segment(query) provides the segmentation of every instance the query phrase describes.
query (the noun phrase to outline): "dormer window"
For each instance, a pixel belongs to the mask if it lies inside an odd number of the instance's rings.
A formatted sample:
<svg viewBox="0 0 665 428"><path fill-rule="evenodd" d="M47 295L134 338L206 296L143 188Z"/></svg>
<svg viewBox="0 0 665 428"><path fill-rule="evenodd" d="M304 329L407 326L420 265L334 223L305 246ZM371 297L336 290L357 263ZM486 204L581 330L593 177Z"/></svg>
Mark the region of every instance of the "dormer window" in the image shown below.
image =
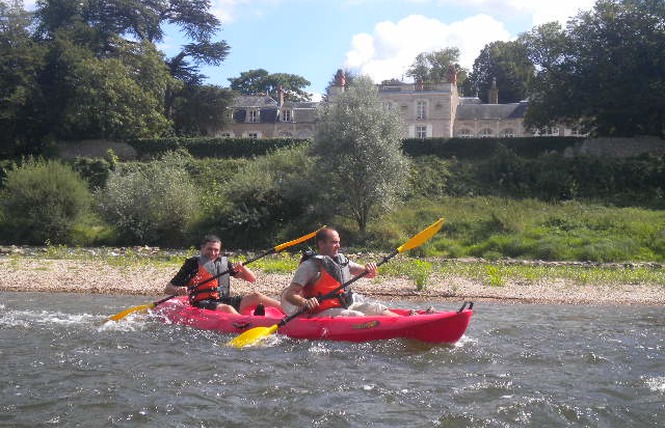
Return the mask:
<svg viewBox="0 0 665 428"><path fill-rule="evenodd" d="M281 111L281 121L284 122L292 122L293 118L293 111L291 110L285 109Z"/></svg>

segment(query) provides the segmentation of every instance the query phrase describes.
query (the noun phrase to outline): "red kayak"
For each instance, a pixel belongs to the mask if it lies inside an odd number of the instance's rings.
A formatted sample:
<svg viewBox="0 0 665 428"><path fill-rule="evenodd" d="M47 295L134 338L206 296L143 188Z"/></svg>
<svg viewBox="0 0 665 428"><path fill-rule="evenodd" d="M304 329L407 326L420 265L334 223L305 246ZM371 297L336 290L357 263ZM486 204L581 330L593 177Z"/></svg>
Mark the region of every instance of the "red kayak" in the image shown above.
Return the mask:
<svg viewBox="0 0 665 428"><path fill-rule="evenodd" d="M396 338L411 339L432 343L455 343L464 335L473 313L473 302L465 302L463 306L457 311L427 313L422 310L412 315L408 309L390 309L404 316L397 317L375 316L353 317L320 317L303 315L294 319L279 329L276 333L299 339L344 341L359 342ZM189 326L200 329L217 331L230 334L240 334L249 329L256 327L270 327L278 323L286 316L280 309L265 307L265 316L255 316L252 309L248 314L235 315L193 307L188 302L185 296L168 300L155 309L155 313L164 317L165 322Z"/></svg>

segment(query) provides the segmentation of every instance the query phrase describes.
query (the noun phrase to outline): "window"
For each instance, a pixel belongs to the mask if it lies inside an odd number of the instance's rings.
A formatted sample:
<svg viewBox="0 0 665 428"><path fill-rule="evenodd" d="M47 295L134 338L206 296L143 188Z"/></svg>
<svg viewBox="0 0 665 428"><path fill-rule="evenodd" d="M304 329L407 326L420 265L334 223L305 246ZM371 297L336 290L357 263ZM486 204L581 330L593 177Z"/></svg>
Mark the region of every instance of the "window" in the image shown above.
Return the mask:
<svg viewBox="0 0 665 428"><path fill-rule="evenodd" d="M391 111L395 109L395 107L394 103L390 101L387 101L383 103L383 105L385 110Z"/></svg>
<svg viewBox="0 0 665 428"><path fill-rule="evenodd" d="M224 132L220 134L221 139L222 138L233 138L234 136L235 135L231 132Z"/></svg>
<svg viewBox="0 0 665 428"><path fill-rule="evenodd" d="M248 132L247 134L246 132L245 138L254 139L260 139L260 133L256 132Z"/></svg>
<svg viewBox="0 0 665 428"><path fill-rule="evenodd" d="M415 137L420 139L424 139L428 137L427 130L427 126L423 125L416 125L415 128Z"/></svg>
<svg viewBox="0 0 665 428"><path fill-rule="evenodd" d="M558 136L560 132L558 127L544 127L546 128L541 128L536 131L534 135L537 136Z"/></svg>
<svg viewBox="0 0 665 428"><path fill-rule="evenodd" d="M421 100L416 102L416 119L421 120L426 119L427 117L427 105L426 101Z"/></svg>
<svg viewBox="0 0 665 428"><path fill-rule="evenodd" d="M503 137L510 138L515 137L515 130L511 128L508 128L501 131L500 136Z"/></svg>
<svg viewBox="0 0 665 428"><path fill-rule="evenodd" d="M285 109L281 111L281 121L284 122L291 122L293 117L293 115L292 110Z"/></svg>
<svg viewBox="0 0 665 428"><path fill-rule="evenodd" d="M471 130L464 128L465 129L461 129L458 133L458 137L463 138L471 138L473 135L471 131Z"/></svg>
<svg viewBox="0 0 665 428"><path fill-rule="evenodd" d="M260 114L259 110L249 110L248 113L248 119L247 121L251 123L258 123L260 120Z"/></svg>
<svg viewBox="0 0 665 428"><path fill-rule="evenodd" d="M479 138L489 138L493 137L493 133L491 129L487 128L483 128L478 134Z"/></svg>

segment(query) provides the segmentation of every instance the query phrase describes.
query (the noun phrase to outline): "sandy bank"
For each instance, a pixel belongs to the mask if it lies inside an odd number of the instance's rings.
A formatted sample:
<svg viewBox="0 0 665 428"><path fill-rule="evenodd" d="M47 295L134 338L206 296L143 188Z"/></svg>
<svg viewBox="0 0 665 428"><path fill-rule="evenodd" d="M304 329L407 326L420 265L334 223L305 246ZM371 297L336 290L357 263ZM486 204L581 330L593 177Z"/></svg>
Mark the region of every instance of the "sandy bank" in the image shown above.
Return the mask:
<svg viewBox="0 0 665 428"><path fill-rule="evenodd" d="M452 302L469 300L474 301L500 301L508 303L602 304L622 304L665 305L665 288L661 285L638 285L626 284L606 286L596 285L582 285L564 281L541 283L537 282L523 283L506 281L505 285L498 287L451 275L432 277L426 290L418 292L413 281L403 278L384 277L371 280L360 279L354 286L355 291L388 303L393 300L407 300L429 302L443 301ZM0 291L25 291L144 295L156 298L163 296L162 290L165 284L176 272L172 267L158 267L113 265L102 261L59 260L49 259L14 259L0 257ZM245 293L253 289L276 297L290 280L290 275L266 274L256 270L258 280L254 285L238 280L232 280L233 293Z"/></svg>

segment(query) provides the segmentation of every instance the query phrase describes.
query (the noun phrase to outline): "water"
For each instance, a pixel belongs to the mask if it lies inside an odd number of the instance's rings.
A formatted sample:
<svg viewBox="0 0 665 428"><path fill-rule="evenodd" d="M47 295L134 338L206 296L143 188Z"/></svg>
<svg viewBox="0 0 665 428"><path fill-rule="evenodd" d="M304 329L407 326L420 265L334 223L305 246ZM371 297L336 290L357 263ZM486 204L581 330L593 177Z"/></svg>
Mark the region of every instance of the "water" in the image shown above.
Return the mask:
<svg viewBox="0 0 665 428"><path fill-rule="evenodd" d="M478 304L467 333L457 345L429 345L395 340L360 344L299 341L271 336L264 346L240 350L223 345L232 336L164 324L150 317L134 317L113 325L101 325L105 317L126 308L152 301L146 297L0 292L0 426L23 427L79 427L134 426L188 427L283 426L345 427L439 426L444 427L625 427L665 427L665 312L662 307L614 307ZM457 310L458 304L438 303L437 309Z"/></svg>

